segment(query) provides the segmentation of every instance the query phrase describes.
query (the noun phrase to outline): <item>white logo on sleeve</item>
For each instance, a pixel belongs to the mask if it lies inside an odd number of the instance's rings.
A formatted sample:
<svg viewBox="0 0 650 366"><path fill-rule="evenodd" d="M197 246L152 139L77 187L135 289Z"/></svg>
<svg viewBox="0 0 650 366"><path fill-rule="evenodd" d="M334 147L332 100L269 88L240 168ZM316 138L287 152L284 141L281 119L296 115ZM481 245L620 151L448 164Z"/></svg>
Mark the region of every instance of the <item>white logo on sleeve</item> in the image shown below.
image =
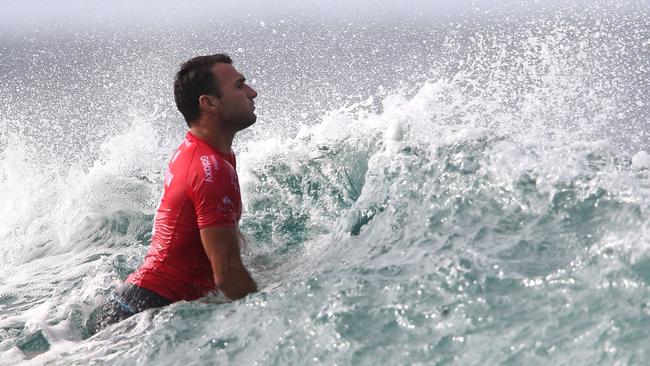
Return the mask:
<svg viewBox="0 0 650 366"><path fill-rule="evenodd" d="M222 205L221 210L221 211L226 213L233 212L235 209L234 205L230 197L229 196L225 196L222 200L223 207Z"/></svg>
<svg viewBox="0 0 650 366"><path fill-rule="evenodd" d="M210 164L210 159L206 156L201 156L200 158L203 168L205 179L208 182L212 183L213 179L212 168Z"/></svg>

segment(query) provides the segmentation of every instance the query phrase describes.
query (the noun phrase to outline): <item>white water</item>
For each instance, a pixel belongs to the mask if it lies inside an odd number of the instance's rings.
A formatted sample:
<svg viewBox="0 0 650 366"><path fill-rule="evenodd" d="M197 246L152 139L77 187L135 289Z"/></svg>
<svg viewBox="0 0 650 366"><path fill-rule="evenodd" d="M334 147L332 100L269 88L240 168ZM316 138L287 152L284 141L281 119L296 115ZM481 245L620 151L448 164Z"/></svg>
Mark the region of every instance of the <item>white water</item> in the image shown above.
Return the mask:
<svg viewBox="0 0 650 366"><path fill-rule="evenodd" d="M169 364L188 363L299 364L306 361L329 364L446 364L642 364L649 358L643 346L648 322L648 156L647 152L648 18L642 15L610 17L597 11L583 18L555 16L529 21L487 23L482 31L461 23L401 27L394 35L391 27L320 29L341 39L330 44L320 34L305 36L299 24L287 24L284 32L242 31L224 39L225 48L251 33L268 37L234 55L239 67L259 83L258 123L236 140L245 211L241 225L250 240L246 260L262 290L244 300L226 304L219 297L200 302L174 304L156 313L147 311L85 340L83 324L94 306L139 265L145 253L166 162L182 137L183 123L172 107L167 89L178 59L213 48L212 44L180 42L174 57L158 58L170 51L153 47L165 37L154 38L143 52L135 39L124 44L100 38L95 42L110 44L108 51L132 57L113 60L91 54L76 67L71 56L96 47L82 42L68 50L59 39L22 49L26 56L42 48L56 55L54 64L13 87L1 116L0 191L5 192L0 211L0 363L67 364ZM374 49L395 57L373 59L376 69L360 63ZM403 43L428 45L392 54ZM299 44L295 61L280 56ZM60 70L85 70L77 78ZM46 81L61 88L38 88ZM333 54L344 61L328 61Z"/></svg>

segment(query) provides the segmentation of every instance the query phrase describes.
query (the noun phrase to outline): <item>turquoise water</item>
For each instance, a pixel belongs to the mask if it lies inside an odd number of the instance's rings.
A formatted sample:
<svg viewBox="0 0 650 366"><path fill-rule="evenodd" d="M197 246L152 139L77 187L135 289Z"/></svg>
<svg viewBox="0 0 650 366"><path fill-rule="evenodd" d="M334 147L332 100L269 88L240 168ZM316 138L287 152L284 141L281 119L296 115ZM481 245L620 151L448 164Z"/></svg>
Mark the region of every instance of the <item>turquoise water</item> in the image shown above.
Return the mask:
<svg viewBox="0 0 650 366"><path fill-rule="evenodd" d="M347 364L578 365L645 364L649 362L650 288L650 167L648 115L650 18L647 12L605 9L508 18L392 23L310 22L295 18L251 22L222 32L200 27L185 34L153 30L141 37L122 31L50 35L4 32L3 51L5 100L0 109L0 190L4 193L0 214L0 364L261 364ZM241 301L229 302L218 294L139 314L89 338L83 325L95 306L140 264L146 251L167 160L182 138L184 125L171 100L171 78L179 63L192 54L227 51L258 90L258 122L235 142L245 210L240 224L247 238L244 258L261 290Z"/></svg>

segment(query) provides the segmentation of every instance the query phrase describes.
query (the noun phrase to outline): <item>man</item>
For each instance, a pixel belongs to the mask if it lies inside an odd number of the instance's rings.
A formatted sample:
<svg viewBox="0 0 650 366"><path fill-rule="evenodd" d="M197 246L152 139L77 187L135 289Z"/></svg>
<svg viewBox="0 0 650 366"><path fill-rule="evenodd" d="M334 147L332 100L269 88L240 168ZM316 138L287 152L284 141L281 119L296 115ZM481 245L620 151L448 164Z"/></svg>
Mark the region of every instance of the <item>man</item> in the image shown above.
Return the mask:
<svg viewBox="0 0 650 366"><path fill-rule="evenodd" d="M165 175L163 196L155 218L152 239L149 250L141 267L127 278L125 283L100 308L91 330L96 332L109 324L120 321L147 308L164 306L179 300L195 300L217 289L230 299L239 299L256 290L256 284L241 261L238 224L241 214L241 201L234 154L231 147L235 134L256 122L253 99L258 95L246 82L245 77L235 69L229 56L217 54L192 58L183 64L175 79L174 88L176 105L189 126L189 132L173 156Z"/></svg>

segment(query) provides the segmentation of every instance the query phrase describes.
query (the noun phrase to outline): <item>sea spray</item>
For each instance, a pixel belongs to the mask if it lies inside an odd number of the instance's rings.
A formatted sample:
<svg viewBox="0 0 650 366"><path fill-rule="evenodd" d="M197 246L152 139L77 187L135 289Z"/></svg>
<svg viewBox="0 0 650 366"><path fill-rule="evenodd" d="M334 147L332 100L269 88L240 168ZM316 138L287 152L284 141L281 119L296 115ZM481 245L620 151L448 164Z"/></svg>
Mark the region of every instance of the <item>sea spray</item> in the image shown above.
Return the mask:
<svg viewBox="0 0 650 366"><path fill-rule="evenodd" d="M110 57L87 55L73 68L63 43L25 46L23 54L50 49L54 66L31 67L32 75L14 86L0 116L8 131L0 134L0 187L10 197L2 202L0 284L0 363L69 364L173 364L186 363L299 364L304 362L331 364L641 364L647 361L649 275L647 125L648 18L646 13L607 13L597 8L579 14L559 13L468 22L461 19L428 24L313 24L292 19L277 34L257 25L219 35L220 47L238 52L237 66L260 82L257 124L237 137L235 146L245 208L240 227L250 241L244 259L260 285L260 291L238 302L225 302L217 295L141 313L88 339L83 325L94 307L141 262L149 243L152 217L161 193L164 166L183 136L183 123L169 95L171 76L181 60L196 53L214 51L215 44L194 36L170 38L156 33L148 42L98 37L85 48L75 43L71 55L104 45ZM59 88L37 88L51 77ZM76 76L60 70L89 70Z"/></svg>

